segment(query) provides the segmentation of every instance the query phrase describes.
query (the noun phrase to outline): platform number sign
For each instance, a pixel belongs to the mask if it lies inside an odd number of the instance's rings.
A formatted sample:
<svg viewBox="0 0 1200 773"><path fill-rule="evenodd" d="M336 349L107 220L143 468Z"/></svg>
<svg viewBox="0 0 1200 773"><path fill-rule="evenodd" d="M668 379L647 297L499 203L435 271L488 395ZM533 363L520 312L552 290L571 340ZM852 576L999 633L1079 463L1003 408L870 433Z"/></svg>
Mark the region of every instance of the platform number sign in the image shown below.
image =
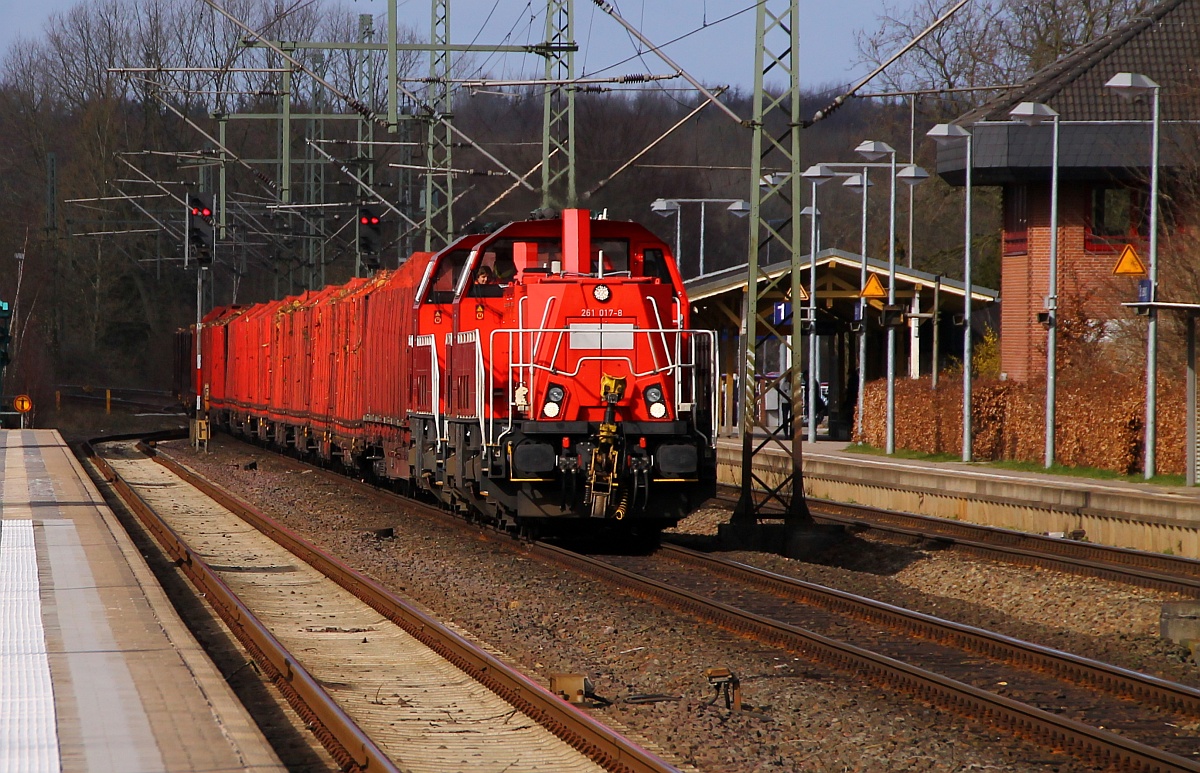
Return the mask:
<svg viewBox="0 0 1200 773"><path fill-rule="evenodd" d="M9 348L11 340L10 329L12 314L12 310L8 302L0 301L0 369L10 364Z"/></svg>
<svg viewBox="0 0 1200 773"><path fill-rule="evenodd" d="M23 414L30 412L33 406L31 398L27 395L22 394L13 398L13 409L17 412Z"/></svg>

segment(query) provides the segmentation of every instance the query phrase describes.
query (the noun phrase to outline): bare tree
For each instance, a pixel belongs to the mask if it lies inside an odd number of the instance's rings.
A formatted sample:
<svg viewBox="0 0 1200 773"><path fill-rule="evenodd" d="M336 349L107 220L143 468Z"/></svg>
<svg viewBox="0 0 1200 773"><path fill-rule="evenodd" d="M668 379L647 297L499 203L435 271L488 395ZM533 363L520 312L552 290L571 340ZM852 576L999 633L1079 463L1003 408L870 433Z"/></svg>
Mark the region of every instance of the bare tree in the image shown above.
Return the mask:
<svg viewBox="0 0 1200 773"><path fill-rule="evenodd" d="M883 76L890 89L982 87L1018 83L1079 45L1111 31L1151 4L1151 0L1041 0L1032 3L1025 0L973 0L888 70ZM857 36L860 61L879 65L954 5L954 0L920 0L911 6L886 3L876 30L861 32Z"/></svg>

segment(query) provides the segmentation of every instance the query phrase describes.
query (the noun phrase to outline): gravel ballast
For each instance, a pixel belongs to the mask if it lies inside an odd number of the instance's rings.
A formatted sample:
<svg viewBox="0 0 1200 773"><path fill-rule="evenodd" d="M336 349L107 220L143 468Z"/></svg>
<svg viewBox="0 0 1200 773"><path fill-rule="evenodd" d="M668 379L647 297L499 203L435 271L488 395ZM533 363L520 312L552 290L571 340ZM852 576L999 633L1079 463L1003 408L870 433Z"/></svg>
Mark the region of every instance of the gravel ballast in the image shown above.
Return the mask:
<svg viewBox="0 0 1200 773"><path fill-rule="evenodd" d="M544 684L556 672L585 673L611 705L590 711L682 767L705 771L812 770L895 771L1079 771L1095 769L866 684L859 678L709 628L695 620L621 594L600 583L534 561L508 549L506 537L483 532L475 536L403 513L338 481L269 452L220 436L210 444L210 454L196 453L184 443L163 444L165 451L492 649ZM1169 595L1050 571L998 564L939 551L854 537L810 563L757 553L727 554L735 560L1188 683L1197 683L1196 668L1177 647L1156 639L1158 607ZM748 711L730 712L703 676L709 667L728 667L741 678ZM678 531L698 537L712 532L728 513L705 509L682 523ZM660 702L630 704L626 699L650 695L670 697ZM377 539L374 530L393 527L395 539Z"/></svg>

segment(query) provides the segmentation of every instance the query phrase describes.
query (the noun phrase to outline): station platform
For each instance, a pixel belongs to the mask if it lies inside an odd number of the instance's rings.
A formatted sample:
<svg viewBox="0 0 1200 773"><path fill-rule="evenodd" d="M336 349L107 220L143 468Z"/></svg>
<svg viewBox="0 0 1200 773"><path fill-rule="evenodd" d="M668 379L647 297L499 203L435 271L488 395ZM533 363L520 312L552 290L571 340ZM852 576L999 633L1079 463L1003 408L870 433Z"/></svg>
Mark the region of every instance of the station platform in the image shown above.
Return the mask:
<svg viewBox="0 0 1200 773"><path fill-rule="evenodd" d="M1045 534L1083 536L1094 543L1200 558L1200 487L1169 486L1011 470L984 463L940 462L904 459L858 452L847 442L819 441L802 445L805 489L807 496ZM790 469L790 442L771 442L756 456L756 473L770 484L779 481ZM721 483L740 486L742 445L736 438L718 440L718 479Z"/></svg>
<svg viewBox="0 0 1200 773"><path fill-rule="evenodd" d="M78 771L90 773L142 773L186 771L283 771L284 767L222 677L180 619L137 549L58 433L53 430L0 430L0 773Z"/></svg>

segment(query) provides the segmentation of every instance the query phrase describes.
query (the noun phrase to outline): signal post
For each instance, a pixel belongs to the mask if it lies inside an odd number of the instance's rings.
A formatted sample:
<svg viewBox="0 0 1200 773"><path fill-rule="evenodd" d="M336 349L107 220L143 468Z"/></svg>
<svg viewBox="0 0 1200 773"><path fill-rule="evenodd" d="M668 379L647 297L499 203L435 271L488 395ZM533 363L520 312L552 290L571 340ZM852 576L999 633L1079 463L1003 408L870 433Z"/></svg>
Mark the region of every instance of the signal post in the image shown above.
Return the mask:
<svg viewBox="0 0 1200 773"><path fill-rule="evenodd" d="M195 193L187 195L186 222L184 248L184 260L186 269L194 245L197 268L195 339L196 369L195 388L196 392L195 413L190 424L189 435L193 447L198 448L202 445L206 451L210 428L206 414L203 396L204 389L202 373L202 317L204 273L215 258L215 222L212 193Z"/></svg>

